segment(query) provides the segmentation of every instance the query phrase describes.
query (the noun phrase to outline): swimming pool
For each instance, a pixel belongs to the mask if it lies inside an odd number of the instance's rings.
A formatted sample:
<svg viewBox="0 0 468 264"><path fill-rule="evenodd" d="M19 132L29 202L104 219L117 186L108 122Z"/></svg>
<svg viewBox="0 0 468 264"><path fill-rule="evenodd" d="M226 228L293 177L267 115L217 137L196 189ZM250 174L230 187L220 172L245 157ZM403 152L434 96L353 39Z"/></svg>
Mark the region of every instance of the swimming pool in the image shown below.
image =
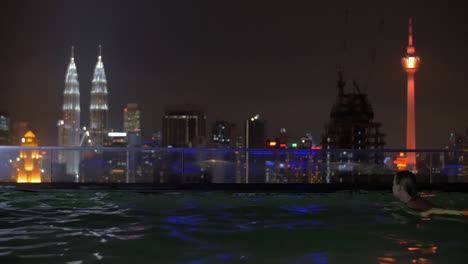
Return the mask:
<svg viewBox="0 0 468 264"><path fill-rule="evenodd" d="M148 194L125 192L68 191L21 192L8 188L1 188L0 196L0 263L182 263L186 264L223 263L412 263L465 263L468 259L468 218L452 216L417 217L400 208L390 192L344 192L303 194L266 194L210 192L195 192ZM468 193L433 192L428 199L440 206L461 209L468 207Z"/></svg>

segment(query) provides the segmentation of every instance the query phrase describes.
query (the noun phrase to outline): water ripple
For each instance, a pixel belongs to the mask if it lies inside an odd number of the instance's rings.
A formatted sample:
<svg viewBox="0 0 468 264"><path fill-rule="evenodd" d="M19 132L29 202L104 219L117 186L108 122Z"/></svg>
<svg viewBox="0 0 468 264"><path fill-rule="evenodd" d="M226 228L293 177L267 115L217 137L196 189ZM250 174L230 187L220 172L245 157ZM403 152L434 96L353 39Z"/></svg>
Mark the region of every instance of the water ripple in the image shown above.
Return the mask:
<svg viewBox="0 0 468 264"><path fill-rule="evenodd" d="M304 195L279 195L275 196L196 194L147 195L131 193L83 192L63 192L25 193L2 189L0 197L0 263L5 259L14 263L17 259L38 260L48 263L93 263L106 260L115 263L146 262L150 259L160 263L229 263L246 262L259 263L267 258L269 263L326 263L330 259L340 259L331 253L349 247L360 254L375 255L374 261L386 255L381 251L390 247L394 253L400 250L395 240L382 235L382 228L394 228L395 233L401 232L415 236L419 235L408 228L415 220L408 216L404 225L397 224L397 219L390 213L375 205L373 199L364 200L350 199L343 194L310 196ZM448 228L440 228L436 218L427 223L417 223L419 228L424 227L425 231L433 226L438 227L431 230L435 235L443 230L450 232ZM442 247L448 255L454 250L468 252L460 241L457 247ZM357 239L367 239L366 247L358 247ZM462 222L450 222L461 231ZM419 250L432 250L436 245ZM426 241L424 245L432 245L437 243ZM386 199L393 200L389 193ZM444 232L441 237L450 237ZM453 232L453 238L460 232ZM424 237L415 240L425 241ZM322 241L334 241L329 244Z"/></svg>

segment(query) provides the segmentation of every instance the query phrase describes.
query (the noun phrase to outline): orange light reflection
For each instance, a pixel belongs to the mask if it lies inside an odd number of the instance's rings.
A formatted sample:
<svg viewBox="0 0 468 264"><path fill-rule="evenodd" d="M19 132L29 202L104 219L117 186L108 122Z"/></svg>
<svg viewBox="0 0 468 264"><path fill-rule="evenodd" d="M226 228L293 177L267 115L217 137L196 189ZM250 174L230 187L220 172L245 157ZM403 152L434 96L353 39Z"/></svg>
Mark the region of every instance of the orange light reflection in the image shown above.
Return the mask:
<svg viewBox="0 0 468 264"><path fill-rule="evenodd" d="M438 195L434 194L429 194L425 195L421 195L421 197L435 197Z"/></svg>
<svg viewBox="0 0 468 264"><path fill-rule="evenodd" d="M396 259L395 258L385 257L379 257L378 260L381 261L386 261L383 263L392 262L390 263L396 262Z"/></svg>

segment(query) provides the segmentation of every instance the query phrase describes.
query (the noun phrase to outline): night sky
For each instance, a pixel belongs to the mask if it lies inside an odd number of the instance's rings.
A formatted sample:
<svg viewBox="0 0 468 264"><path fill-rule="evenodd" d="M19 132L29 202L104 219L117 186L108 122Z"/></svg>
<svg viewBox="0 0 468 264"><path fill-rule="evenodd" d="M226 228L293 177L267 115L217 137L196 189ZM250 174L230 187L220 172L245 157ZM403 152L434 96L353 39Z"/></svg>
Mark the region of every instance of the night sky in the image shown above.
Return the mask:
<svg viewBox="0 0 468 264"><path fill-rule="evenodd" d="M309 131L319 141L337 93L337 67L343 63L349 90L353 79L368 93L375 112L375 120L383 123L382 130L387 136L387 148L401 148L405 147L406 109L406 75L400 64L407 43L408 17L413 15L416 52L423 60L416 78L416 122L418 148L441 148L446 144L450 132L464 133L468 127L468 36L466 10L456 3L433 6L426 1L338 1L334 0L320 1L177 1L1 1L0 16L0 111L8 111L12 119L29 121L42 145L56 145L57 130L56 121L61 118L62 94L71 45L75 45L75 58L80 82L82 126L88 125L89 101L92 73L96 63L99 43L103 46L103 60L108 81L110 129L122 130L122 110L128 102L138 103L142 111L142 127L145 138L162 126L161 119L165 105L180 104L197 104L203 106L208 119L208 132L212 122L218 119L232 121L242 130L242 121L258 113L268 121L267 137L278 137L280 127L286 127L292 138L297 138ZM374 64L370 58L374 47L376 51ZM343 48L343 41L347 42L347 53ZM379 23L383 18L384 24L379 31ZM348 25L344 20L348 8Z"/></svg>

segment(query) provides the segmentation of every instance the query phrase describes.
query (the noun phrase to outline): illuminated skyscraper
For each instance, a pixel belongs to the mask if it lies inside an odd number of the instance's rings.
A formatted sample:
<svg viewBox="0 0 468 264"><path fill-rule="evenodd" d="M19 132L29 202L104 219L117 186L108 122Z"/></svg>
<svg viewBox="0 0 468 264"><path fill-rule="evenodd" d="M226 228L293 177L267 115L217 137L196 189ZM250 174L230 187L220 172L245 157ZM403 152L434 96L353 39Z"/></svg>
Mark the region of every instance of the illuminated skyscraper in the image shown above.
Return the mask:
<svg viewBox="0 0 468 264"><path fill-rule="evenodd" d="M63 105L62 110L63 118L62 116L63 124L63 133L61 138L59 138L59 146L68 146L70 147L79 146L80 124L80 95L78 78L77 69L74 60L74 50L72 46L72 52L70 60L65 78L65 86L63 94Z"/></svg>
<svg viewBox="0 0 468 264"><path fill-rule="evenodd" d="M414 76L419 67L420 62L420 58L415 55L415 48L413 45L412 20L410 17L409 22L409 39L407 49L407 55L402 58L402 64L403 68L407 73L407 118L406 149L412 150L416 149L415 120L415 85ZM407 168L410 170L416 170L416 157L415 152L407 153Z"/></svg>
<svg viewBox="0 0 468 264"><path fill-rule="evenodd" d="M79 146L80 136L80 97L79 84L77 70L74 60L74 49L72 46L70 61L65 78L65 85L63 95L62 120L59 121L60 126L58 126L59 132L58 145L66 147L75 147ZM76 151L60 152L58 158L60 163L67 163L67 173L75 176L78 175L79 165L79 155Z"/></svg>
<svg viewBox="0 0 468 264"><path fill-rule="evenodd" d="M107 83L105 73L104 66L102 62L101 51L101 46L99 46L99 54L97 63L94 72L92 83L91 92L90 115L90 125L89 129L90 135L90 146L103 146L104 140L107 133L108 116L107 93Z"/></svg>

